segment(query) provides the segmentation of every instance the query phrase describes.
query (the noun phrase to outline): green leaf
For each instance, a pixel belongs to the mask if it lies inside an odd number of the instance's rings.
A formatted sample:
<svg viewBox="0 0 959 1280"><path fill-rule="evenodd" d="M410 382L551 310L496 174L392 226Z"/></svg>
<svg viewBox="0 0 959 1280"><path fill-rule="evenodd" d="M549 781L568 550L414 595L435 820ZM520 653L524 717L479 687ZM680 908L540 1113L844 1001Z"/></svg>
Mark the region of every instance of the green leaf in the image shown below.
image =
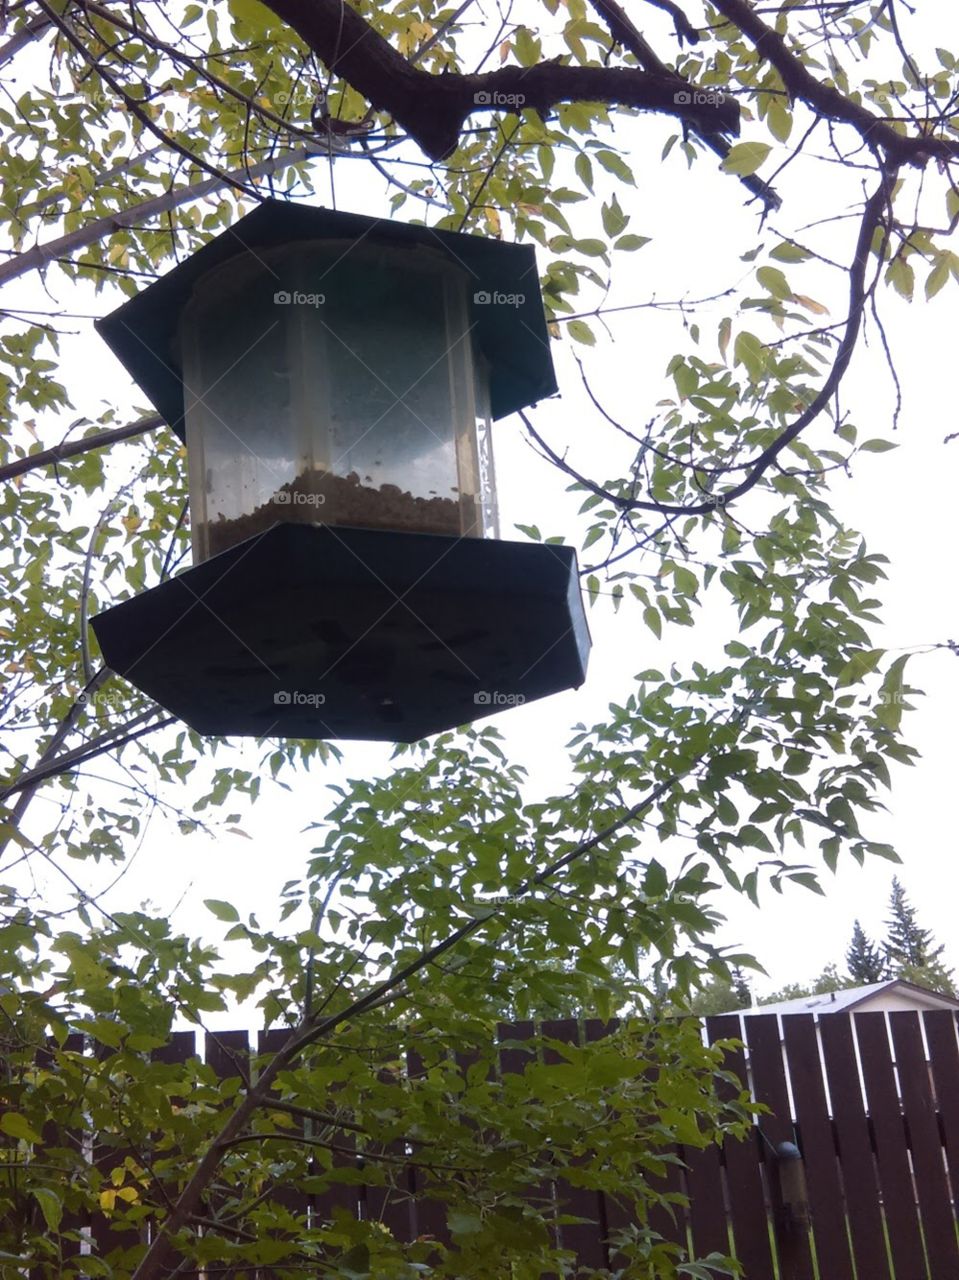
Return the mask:
<svg viewBox="0 0 959 1280"><path fill-rule="evenodd" d="M859 447L859 451L874 453L882 453L893 450L899 447L896 443L877 438L863 442Z"/></svg>
<svg viewBox="0 0 959 1280"><path fill-rule="evenodd" d="M748 176L757 172L767 158L772 149L771 145L752 141L748 141L734 145L723 161L721 167L727 172L740 176Z"/></svg>
<svg viewBox="0 0 959 1280"><path fill-rule="evenodd" d="M618 201L614 195L609 203L604 203L601 208L601 218L606 234L612 238L623 232L629 220L628 216L624 213Z"/></svg>
<svg viewBox="0 0 959 1280"><path fill-rule="evenodd" d="M14 1138L33 1143L42 1143L42 1136L35 1131L26 1118L18 1112L7 1111L0 1118L0 1131Z"/></svg>
<svg viewBox="0 0 959 1280"><path fill-rule="evenodd" d="M63 1206L59 1196L51 1188L43 1187L35 1187L32 1191L33 1196L39 1205L48 1229L52 1232L58 1232L62 1220Z"/></svg>
<svg viewBox="0 0 959 1280"><path fill-rule="evenodd" d="M880 649L858 651L841 670L836 682L836 688L842 688L861 681L870 673L876 669L883 656L885 651Z"/></svg>
<svg viewBox="0 0 959 1280"><path fill-rule="evenodd" d="M783 272L776 268L765 266L757 270L757 278L762 287L775 297L781 299L787 299L792 296L792 292Z"/></svg>
<svg viewBox="0 0 959 1280"><path fill-rule="evenodd" d="M613 248L620 251L635 251L642 248L647 244L651 242L651 237L644 236L632 233L628 233L619 237L614 243Z"/></svg>
<svg viewBox="0 0 959 1280"><path fill-rule="evenodd" d="M765 369L766 355L764 346L756 336L747 331L743 331L737 335L734 347L734 362L743 365L752 380L757 381L761 378Z"/></svg>
<svg viewBox="0 0 959 1280"><path fill-rule="evenodd" d="M796 244L783 242L770 251L770 257L776 260L791 263L798 263L809 259L813 256L809 251Z"/></svg>
<svg viewBox="0 0 959 1280"><path fill-rule="evenodd" d="M240 917L237 909L225 901L211 899L209 900L204 900L204 904L211 913L218 919L225 922L232 923L239 921Z"/></svg>
<svg viewBox="0 0 959 1280"><path fill-rule="evenodd" d="M643 613L644 622L657 638L661 638L662 634L662 620L658 611L652 606L648 606Z"/></svg>
<svg viewBox="0 0 959 1280"><path fill-rule="evenodd" d="M616 177L630 185L635 185L635 180L631 169L621 156L610 150L599 150L594 153L596 159L601 166Z"/></svg>
<svg viewBox="0 0 959 1280"><path fill-rule="evenodd" d="M926 280L925 287L925 296L927 300L933 298L944 286L950 277L950 266L948 256L944 254L940 256Z"/></svg>
<svg viewBox="0 0 959 1280"><path fill-rule="evenodd" d="M781 142L787 141L792 131L793 123L793 117L791 112L780 98L774 98L770 103L766 118L767 125L775 138Z"/></svg>
<svg viewBox="0 0 959 1280"><path fill-rule="evenodd" d="M589 325L583 320L577 319L566 322L565 329L573 340L583 345L594 346L597 341Z"/></svg>
<svg viewBox="0 0 959 1280"><path fill-rule="evenodd" d="M593 190L593 174L591 161L585 152L580 152L576 157L574 164L574 169L577 176L583 184L591 193Z"/></svg>
<svg viewBox="0 0 959 1280"><path fill-rule="evenodd" d="M660 897L666 894L669 886L669 880L665 868L654 858L648 865L644 876L643 887L644 893L651 897Z"/></svg>

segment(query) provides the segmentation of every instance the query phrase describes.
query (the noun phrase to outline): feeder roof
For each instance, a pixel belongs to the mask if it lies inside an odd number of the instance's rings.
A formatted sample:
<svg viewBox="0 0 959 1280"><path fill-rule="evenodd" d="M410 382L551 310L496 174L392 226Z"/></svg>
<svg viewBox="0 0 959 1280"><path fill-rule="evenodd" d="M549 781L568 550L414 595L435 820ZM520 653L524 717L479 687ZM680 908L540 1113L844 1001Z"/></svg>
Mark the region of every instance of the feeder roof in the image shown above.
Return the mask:
<svg viewBox="0 0 959 1280"><path fill-rule="evenodd" d="M466 270L472 282L468 300L478 344L489 365L491 414L498 419L557 391L534 251L528 246L272 199L268 199L178 266L96 324L100 334L181 440L184 436L184 403L181 368L175 340L180 317L200 277L233 257L300 241L349 240L399 248L425 246L441 252ZM484 302L482 296L513 295L509 303Z"/></svg>

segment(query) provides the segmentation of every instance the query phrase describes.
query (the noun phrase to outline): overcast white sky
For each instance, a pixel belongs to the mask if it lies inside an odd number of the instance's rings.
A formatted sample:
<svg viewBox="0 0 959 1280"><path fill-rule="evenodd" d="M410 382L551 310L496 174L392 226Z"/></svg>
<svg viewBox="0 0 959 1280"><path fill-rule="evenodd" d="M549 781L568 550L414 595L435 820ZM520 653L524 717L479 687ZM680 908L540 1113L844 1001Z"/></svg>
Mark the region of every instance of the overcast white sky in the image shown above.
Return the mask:
<svg viewBox="0 0 959 1280"><path fill-rule="evenodd" d="M895 649L957 638L955 552L956 470L959 442L942 443L959 425L954 389L956 293L948 287L931 303L882 302L905 396L896 453L857 459L852 479L836 481L833 503L841 520L864 532L871 550L891 556L890 581L881 588L887 622L875 642ZM285 879L300 875L312 843L302 828L325 812L324 784L386 768L389 748L346 743L343 765L302 775L290 794L269 788L242 824L252 838L180 836L175 827L156 823L134 864L105 904L116 909L149 899L157 910L174 911L176 927L215 939L220 931L200 903L207 897L228 898L242 910L264 913ZM707 295L725 288L753 269L737 257L756 243L757 213L744 208L742 188L706 158L688 175L682 159L658 160L669 125L643 119L620 132L632 150L639 187L618 193L633 230L654 240L636 255L618 255L611 304ZM913 659L906 676L928 694L905 720L907 736L924 756L915 770L896 768L888 812L867 824L870 837L895 844L904 859L899 873L923 923L947 946L949 961L959 969L955 726L959 717L959 658L941 651ZM725 607L700 611L694 630L667 628L658 642L627 605L615 620L604 603L589 616L595 648L584 688L496 716L512 756L529 767L531 793L561 790L569 769L563 746L574 723L600 720L610 700L623 701L637 671L716 656L735 633L735 621ZM894 867L875 859L861 869L849 860L834 877L824 870L825 899L793 886L781 897L766 889L759 910L727 891L715 903L729 918L720 940L753 952L769 972L757 991L813 977L831 960L841 963L855 917L872 934L881 932ZM587 358L592 385L627 425L642 426L653 416L656 401L673 393L663 374L670 355L684 346L679 319L642 309L610 317L610 333ZM575 523L563 479L531 453L517 420L506 420L494 432L503 536L521 522L579 543L587 525ZM620 458L618 443L585 400L566 344L555 351L561 396L536 410L537 429L600 479L613 472ZM69 385L77 411L97 415L107 396L124 406L144 401L87 326L66 345ZM834 168L826 187L821 167L814 185L801 169L779 183L786 207L771 223L784 231L842 209L859 191L859 176ZM843 397L863 437L889 434L893 396L876 344L858 358ZM336 162L338 207L369 213L386 212L384 185L355 161ZM47 285L67 310L109 309L114 299L96 301L51 274ZM843 282L824 273L801 289L827 303L836 319L843 318ZM840 223L806 237L846 261L854 224ZM44 305L38 285L24 281L11 288L8 306ZM727 310L721 301L700 321L708 354L715 354L715 326ZM656 855L676 866L687 850L680 844ZM37 799L30 821L42 827L47 802ZM825 424L809 433L811 444L825 439ZM767 227L767 247L779 240Z"/></svg>

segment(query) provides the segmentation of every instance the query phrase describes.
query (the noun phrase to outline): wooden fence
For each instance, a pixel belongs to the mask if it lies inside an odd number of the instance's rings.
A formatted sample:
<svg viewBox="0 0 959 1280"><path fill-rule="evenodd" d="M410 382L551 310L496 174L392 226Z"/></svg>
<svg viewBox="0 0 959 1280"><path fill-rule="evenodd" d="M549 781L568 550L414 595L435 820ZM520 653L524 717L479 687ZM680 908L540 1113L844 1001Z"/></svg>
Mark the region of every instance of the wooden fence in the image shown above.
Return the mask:
<svg viewBox="0 0 959 1280"><path fill-rule="evenodd" d="M670 1188L688 1197L688 1209L656 1215L655 1229L701 1258L713 1251L738 1258L746 1280L951 1280L959 1277L956 1200L959 1196L959 1046L956 1015L945 1010L920 1014L915 1012L807 1015L725 1015L705 1020L708 1040L741 1039L745 1047L728 1055L727 1064L768 1112L759 1119L748 1140L702 1150L678 1149L683 1165L670 1175ZM401 1241L426 1236L448 1240L443 1206L424 1198L413 1167L397 1179L397 1188L342 1186L309 1204L310 1214L325 1216L338 1206L357 1216L379 1220ZM550 1189L559 1209L581 1221L556 1226L557 1242L574 1253L580 1266L601 1272L616 1265L609 1235L630 1223L617 1198L565 1185ZM250 1051L246 1032L228 1032L207 1039L204 1056L222 1078L237 1075L237 1061ZM595 1040L606 1033L606 1024L568 1020L542 1024L543 1033L563 1041ZM195 1053L192 1033L178 1033L161 1054L168 1061L184 1061ZM503 1071L523 1070L523 1050L512 1046L500 1054ZM527 1040L532 1023L503 1025L500 1039ZM283 1032L261 1034L254 1048L266 1053L278 1047ZM288 1208L306 1214L307 1201L291 1191ZM93 1238L101 1236L103 1224L94 1224Z"/></svg>

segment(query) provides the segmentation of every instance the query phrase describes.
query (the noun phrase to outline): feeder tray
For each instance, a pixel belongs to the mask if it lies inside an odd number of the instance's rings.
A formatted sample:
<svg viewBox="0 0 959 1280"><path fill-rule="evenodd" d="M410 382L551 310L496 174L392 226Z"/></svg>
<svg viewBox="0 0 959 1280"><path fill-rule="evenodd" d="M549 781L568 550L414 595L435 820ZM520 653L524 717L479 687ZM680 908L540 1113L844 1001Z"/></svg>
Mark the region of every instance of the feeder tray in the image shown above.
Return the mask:
<svg viewBox="0 0 959 1280"><path fill-rule="evenodd" d="M105 662L200 734L412 742L496 711L580 685L585 678L590 640L580 593L575 552L568 547L333 526L280 523L92 620Z"/></svg>

